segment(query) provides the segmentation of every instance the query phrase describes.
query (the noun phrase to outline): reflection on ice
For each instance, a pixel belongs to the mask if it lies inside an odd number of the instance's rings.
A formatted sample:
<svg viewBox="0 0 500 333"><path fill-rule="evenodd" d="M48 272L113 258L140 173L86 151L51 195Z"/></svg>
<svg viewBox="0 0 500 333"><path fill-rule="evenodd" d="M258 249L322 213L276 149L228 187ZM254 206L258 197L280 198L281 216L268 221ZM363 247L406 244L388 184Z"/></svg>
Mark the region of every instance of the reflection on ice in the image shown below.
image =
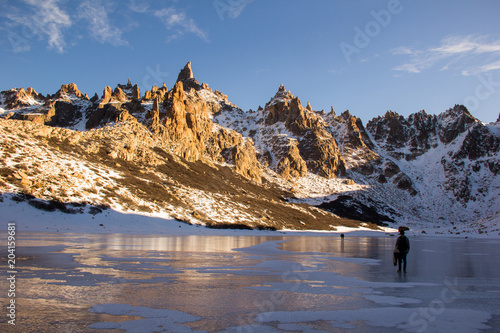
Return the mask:
<svg viewBox="0 0 500 333"><path fill-rule="evenodd" d="M328 321L333 328L345 328L345 324L362 321L373 327L394 328L408 332L433 332L437 333L444 332L461 332L466 333L477 332L481 329L491 328L484 324L491 318L490 314L484 311L457 309L443 309L434 314L429 313L427 317L419 316L420 309L393 307L385 307L383 308L365 308L353 310L323 311L315 311L273 312L260 314L256 320L260 322L305 323L319 321Z"/></svg>
<svg viewBox="0 0 500 333"><path fill-rule="evenodd" d="M117 316L138 316L143 318L141 319L118 322L108 322L96 323L89 326L90 328L99 329L120 329L129 332L157 332L161 331L180 332L193 332L191 329L181 324L199 320L200 318L182 312L162 309L156 309L140 306L133 307L127 304L104 304L94 306L88 311L95 313L105 313Z"/></svg>
<svg viewBox="0 0 500 333"><path fill-rule="evenodd" d="M330 332L349 330L372 332L478 332L489 327L497 329L500 322L500 269L495 263L499 261L498 242L492 241L427 238L413 237L407 274L397 274L391 260L395 238L386 237L346 237L274 236L180 236L84 235L39 233L24 235L18 255L23 264L23 273L19 275L19 308L30 313L30 317L20 317L19 324L40 331L83 331L87 329L116 329L131 332L173 331L178 332L285 332L293 331ZM79 329L68 325L75 322Z"/></svg>

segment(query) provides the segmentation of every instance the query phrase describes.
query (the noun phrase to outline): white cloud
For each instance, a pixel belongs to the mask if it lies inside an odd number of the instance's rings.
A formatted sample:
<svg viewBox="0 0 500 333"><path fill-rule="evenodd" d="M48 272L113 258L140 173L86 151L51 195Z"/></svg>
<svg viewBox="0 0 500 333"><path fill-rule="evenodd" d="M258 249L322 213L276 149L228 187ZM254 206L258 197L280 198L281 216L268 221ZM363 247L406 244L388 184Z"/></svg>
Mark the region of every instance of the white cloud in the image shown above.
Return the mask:
<svg viewBox="0 0 500 333"><path fill-rule="evenodd" d="M100 1L93 0L91 1L86 1L80 4L78 17L88 21L88 28L91 36L99 42L103 44L107 43L116 46L128 46L129 44L127 40L123 39L121 30L112 24L109 18L108 13L109 9L104 6Z"/></svg>
<svg viewBox="0 0 500 333"><path fill-rule="evenodd" d="M209 41L208 34L199 28L196 23L192 18L188 18L185 12L176 9L171 7L155 11L154 14L157 17L162 21L165 26L167 30L173 31L173 33L167 38L167 42L183 37L186 34L194 34L200 38L207 42Z"/></svg>
<svg viewBox="0 0 500 333"><path fill-rule="evenodd" d="M64 10L59 7L58 0L24 0L24 2L30 6L31 11L27 12L21 12L17 7L9 7L7 12L5 12L1 15L11 20L12 26L23 26L23 38L26 44L17 51L27 51L30 49L27 37L31 37L35 36L41 39L47 39L49 48L54 48L57 52L62 53L66 44L64 38L64 30L70 27L72 23L70 16Z"/></svg>
<svg viewBox="0 0 500 333"><path fill-rule="evenodd" d="M398 55L410 55L414 53L410 48L403 46L399 47L398 47L392 50L391 50L393 54Z"/></svg>
<svg viewBox="0 0 500 333"><path fill-rule="evenodd" d="M469 69L466 69L462 71L462 75L466 76L475 75L492 71L500 69L500 60L499 60L477 67L473 67Z"/></svg>
<svg viewBox="0 0 500 333"><path fill-rule="evenodd" d="M441 71L448 70L459 70L464 75L477 74L494 70L499 69L498 61L493 61L500 56L500 40L489 40L484 36L466 35L468 36L453 36L444 38L438 46L420 50L413 50L404 46L399 47L392 50L393 55L399 55L408 56L409 60L405 63L392 68L395 70L416 73L439 66Z"/></svg>

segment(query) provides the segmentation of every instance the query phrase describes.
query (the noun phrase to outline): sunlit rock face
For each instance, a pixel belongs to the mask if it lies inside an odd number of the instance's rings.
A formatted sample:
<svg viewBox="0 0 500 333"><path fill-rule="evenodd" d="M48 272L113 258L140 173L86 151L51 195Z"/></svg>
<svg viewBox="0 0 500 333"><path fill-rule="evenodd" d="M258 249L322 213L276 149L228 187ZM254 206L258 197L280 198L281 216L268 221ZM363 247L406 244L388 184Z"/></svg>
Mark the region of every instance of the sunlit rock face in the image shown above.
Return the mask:
<svg viewBox="0 0 500 333"><path fill-rule="evenodd" d="M255 194L245 194L254 201L268 191L285 191L264 202L282 206L298 204L331 207L359 207L365 211L375 210L373 222L384 223L382 216L389 222L413 219L444 223L474 223L480 228L499 218L500 210L499 155L500 123L485 124L475 119L463 105L457 105L437 115L430 115L423 110L405 117L391 110L365 123L347 110L337 114L332 107L330 111L318 110L309 102L304 107L299 99L281 85L275 95L263 106L255 110L244 111L229 101L228 96L195 79L191 63L187 63L169 89L165 83L142 92L131 82L105 87L100 96L96 93L92 98L80 91L75 83L65 84L54 94L43 96L31 88L15 88L0 92L0 119L5 129L5 137L21 146L28 138L49 149L71 148L81 161L123 167L140 172L172 163L198 163L210 169L196 172L193 166L162 171L147 182L148 191L161 193L170 187L165 174L183 175L180 170L191 176L177 181L186 184L194 194L192 179L207 183L205 175L210 174L221 183L227 182L226 167L234 174L230 177L239 187L248 182L258 186ZM8 166L0 176L1 189L7 191L28 190L46 199L51 196L63 201L75 199L66 191L54 191L56 184L17 175L20 179L14 177ZM190 216L199 216L210 223L216 220L202 217L200 206L192 207L179 198L178 189L173 192L172 201ZM251 225L265 224L272 220L267 208L262 208L246 203L251 209ZM328 223L318 224L297 219L293 223L296 227L328 229ZM225 203L238 196L226 189L222 194L210 186L211 192L226 196ZM337 209L347 218L361 219L347 209ZM11 143L2 158L10 160L15 149ZM38 170L43 164L25 161L27 168ZM160 197L148 194L145 202L158 208L147 200L165 201ZM279 215L286 211L293 216L296 212L287 209L275 209L275 214ZM107 190L99 200L111 197ZM126 196L120 196L116 201L127 202ZM217 216L223 217L222 207ZM64 176L53 175L57 180Z"/></svg>

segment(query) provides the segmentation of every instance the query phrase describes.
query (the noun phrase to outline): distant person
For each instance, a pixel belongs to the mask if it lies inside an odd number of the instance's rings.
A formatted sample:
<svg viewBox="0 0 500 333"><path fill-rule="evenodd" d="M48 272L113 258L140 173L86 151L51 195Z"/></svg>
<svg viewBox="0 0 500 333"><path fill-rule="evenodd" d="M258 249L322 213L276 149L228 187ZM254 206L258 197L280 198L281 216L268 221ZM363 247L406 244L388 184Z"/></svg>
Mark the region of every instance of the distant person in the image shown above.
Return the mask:
<svg viewBox="0 0 500 333"><path fill-rule="evenodd" d="M401 267L403 261L403 272L406 273L407 261L407 255L410 249L410 244L409 240L405 235L405 231L402 229L400 229L400 235L397 240L396 242L395 249L395 255L397 256L398 268L398 273L401 272Z"/></svg>

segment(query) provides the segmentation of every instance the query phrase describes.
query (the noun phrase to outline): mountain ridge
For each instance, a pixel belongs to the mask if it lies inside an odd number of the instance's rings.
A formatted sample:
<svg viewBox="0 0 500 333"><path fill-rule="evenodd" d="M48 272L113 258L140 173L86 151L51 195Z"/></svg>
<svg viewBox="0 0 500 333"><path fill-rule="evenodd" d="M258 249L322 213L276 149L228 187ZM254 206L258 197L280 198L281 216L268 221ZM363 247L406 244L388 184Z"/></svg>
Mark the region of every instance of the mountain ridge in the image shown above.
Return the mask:
<svg viewBox="0 0 500 333"><path fill-rule="evenodd" d="M0 117L4 127L12 127L12 121L24 120L36 124L38 132L51 133L60 128L78 131L63 140L76 140L75 149L92 146L91 139L80 141L86 134L94 131L115 132L112 128L118 126L131 135L123 135L121 140L107 138L105 133L94 140L110 139L114 144L85 151L80 154L103 153L118 164L122 161L133 164L161 162L165 153L158 154L157 148L188 163L203 163L211 167L227 165L238 175L262 188L273 186L285 192L281 195L289 204L329 213L332 219L336 217L380 224L397 223L432 226L443 225L457 233L469 230L494 232L498 229L500 198L500 122L485 124L474 118L464 106L456 105L438 115L430 115L422 110L405 118L391 110L365 124L347 111L337 115L333 109L328 113L313 110L309 102L305 108L299 99L281 85L275 95L261 109L245 112L230 102L227 96L197 81L189 62L180 72L177 80L172 88L154 86L141 95L138 86L130 83L105 88L101 97L95 95L91 98L80 92L75 83L64 85L55 94L43 96L31 88L15 88L0 93ZM12 179L13 169L2 173L1 192L19 192L27 190ZM313 228L328 229L332 227L326 222ZM250 219L252 227L260 224L258 219ZM311 229L298 222L293 227ZM254 215L263 215L257 206ZM192 223L204 223L202 218ZM215 216L209 223L217 223Z"/></svg>

